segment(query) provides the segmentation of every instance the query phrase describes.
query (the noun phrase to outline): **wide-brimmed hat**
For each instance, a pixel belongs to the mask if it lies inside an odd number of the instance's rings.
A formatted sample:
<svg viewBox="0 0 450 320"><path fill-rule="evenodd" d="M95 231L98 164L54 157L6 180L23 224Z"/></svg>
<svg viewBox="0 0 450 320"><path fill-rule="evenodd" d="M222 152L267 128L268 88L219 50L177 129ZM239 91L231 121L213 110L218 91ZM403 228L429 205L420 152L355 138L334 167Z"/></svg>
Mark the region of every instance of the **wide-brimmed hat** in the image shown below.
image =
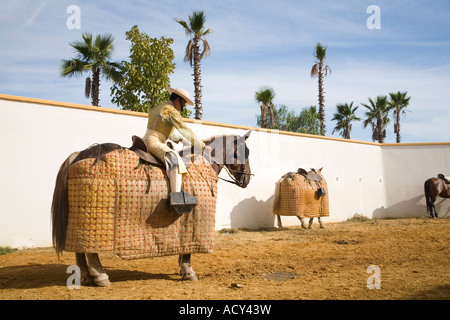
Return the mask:
<svg viewBox="0 0 450 320"><path fill-rule="evenodd" d="M172 88L168 87L166 88L168 92L177 94L178 95L184 99L188 105L194 105L194 104L191 100L189 94L185 89L179 88Z"/></svg>

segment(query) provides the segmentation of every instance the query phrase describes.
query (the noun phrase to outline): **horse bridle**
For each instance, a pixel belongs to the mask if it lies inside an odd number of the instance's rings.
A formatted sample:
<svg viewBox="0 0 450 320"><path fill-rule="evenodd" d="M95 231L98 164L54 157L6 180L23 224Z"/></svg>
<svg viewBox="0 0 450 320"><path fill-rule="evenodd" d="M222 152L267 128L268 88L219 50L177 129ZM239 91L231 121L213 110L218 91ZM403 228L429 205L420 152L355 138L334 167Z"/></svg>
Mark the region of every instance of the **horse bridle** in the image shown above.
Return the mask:
<svg viewBox="0 0 450 320"><path fill-rule="evenodd" d="M254 174L245 172L245 171L231 169L226 166L225 164L221 164L214 160L210 153L209 156L209 163L211 167L212 162L219 166L223 166L231 180L228 180L219 176L217 177L220 179L226 182L237 185L237 186L242 187L244 183L244 180L246 176L254 176ZM237 173L242 175L240 179L239 180L235 178L231 172ZM210 186L211 191L214 195L212 188L212 186Z"/></svg>
<svg viewBox="0 0 450 320"><path fill-rule="evenodd" d="M244 183L244 180L246 176L254 176L254 174L248 173L247 173L244 171L237 170L231 169L223 165L227 173L232 180L228 180L218 176L218 178L226 182L230 183L235 184L240 187L242 187ZM231 172L235 172L242 175L240 179L238 181L231 173Z"/></svg>

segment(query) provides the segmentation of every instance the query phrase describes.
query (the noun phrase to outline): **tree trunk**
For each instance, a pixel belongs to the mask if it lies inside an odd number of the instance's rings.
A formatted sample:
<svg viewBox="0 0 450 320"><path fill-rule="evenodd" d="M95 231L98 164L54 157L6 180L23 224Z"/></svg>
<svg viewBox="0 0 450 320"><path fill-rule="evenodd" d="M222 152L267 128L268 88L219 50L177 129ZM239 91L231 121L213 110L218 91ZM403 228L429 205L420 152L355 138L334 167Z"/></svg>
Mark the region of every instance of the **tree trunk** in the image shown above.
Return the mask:
<svg viewBox="0 0 450 320"><path fill-rule="evenodd" d="M378 142L380 143L384 143L383 128L383 122L381 118L377 118L377 128Z"/></svg>
<svg viewBox="0 0 450 320"><path fill-rule="evenodd" d="M400 143L401 139L400 134L400 113L399 110L396 114L396 122L394 126L396 135L396 142L399 143Z"/></svg>
<svg viewBox="0 0 450 320"><path fill-rule="evenodd" d="M195 36L194 41L194 82L195 108L194 106L195 112L195 119L200 120L202 120L202 103L201 80L200 59L199 46L199 42L200 38Z"/></svg>
<svg viewBox="0 0 450 320"><path fill-rule="evenodd" d="M326 130L325 125L325 118L324 103L323 82L323 64L321 61L319 64L318 80L318 84L319 96L318 94L319 100L319 110L320 130L320 135L326 136L325 135Z"/></svg>
<svg viewBox="0 0 450 320"><path fill-rule="evenodd" d="M260 124L261 128L266 128L266 107L264 103L261 103L260 107L261 111L261 115Z"/></svg>
<svg viewBox="0 0 450 320"><path fill-rule="evenodd" d="M270 128L273 128L274 122L274 117L273 104L271 104L267 107L269 107L269 114L270 124Z"/></svg>
<svg viewBox="0 0 450 320"><path fill-rule="evenodd" d="M99 96L100 76L100 68L99 68L93 73L92 90L91 88L92 104L94 106L99 106Z"/></svg>
<svg viewBox="0 0 450 320"><path fill-rule="evenodd" d="M344 138L346 139L350 139L350 130L348 121L345 125L344 130Z"/></svg>

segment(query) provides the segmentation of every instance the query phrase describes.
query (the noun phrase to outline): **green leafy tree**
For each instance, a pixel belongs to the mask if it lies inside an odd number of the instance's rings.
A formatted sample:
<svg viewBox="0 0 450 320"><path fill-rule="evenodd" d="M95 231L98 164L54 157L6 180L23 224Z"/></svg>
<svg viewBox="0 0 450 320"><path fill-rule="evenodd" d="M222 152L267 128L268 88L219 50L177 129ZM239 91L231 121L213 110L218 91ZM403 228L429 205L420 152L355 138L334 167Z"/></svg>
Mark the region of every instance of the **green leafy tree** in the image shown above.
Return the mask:
<svg viewBox="0 0 450 320"><path fill-rule="evenodd" d="M212 32L210 28L206 29L205 24L206 19L203 11L199 12L195 11L188 17L188 21L181 19L173 19L177 22L185 29L186 35L190 37L190 39L186 47L184 61L189 62L190 66L194 68L194 83L195 107L194 105L195 113L195 119L201 120L203 109L202 110L201 70L200 63L203 58L209 55L211 50L205 36ZM200 42L203 42L203 49L200 51Z"/></svg>
<svg viewBox="0 0 450 320"><path fill-rule="evenodd" d="M387 96L377 96L375 101L369 98L369 104L360 104L368 110L365 113L366 118L363 123L363 127L366 128L370 124L372 128L372 140L383 144L386 136L386 126L390 121L389 114L391 107L387 100Z"/></svg>
<svg viewBox="0 0 450 320"><path fill-rule="evenodd" d="M139 28L135 24L126 34L126 39L131 41L130 56L130 62L123 61L123 75L120 81L114 84L112 88L112 102L118 105L121 109L144 112L148 112L153 107L159 103L167 101L169 97L166 87L170 87L170 82L169 75L174 73L175 65L173 62L174 58L174 51L170 48L174 39L163 37L159 39L155 38L150 38L145 32L140 32Z"/></svg>
<svg viewBox="0 0 450 320"><path fill-rule="evenodd" d="M92 74L92 80L90 76L86 78L85 85L85 98L92 97L92 106L99 106L100 81L101 75L107 79L115 82L120 80L121 74L121 65L117 62L111 62L110 60L113 49L113 36L109 34L101 35L97 35L94 41L91 33L83 33L82 37L84 41L76 41L69 44L75 49L76 55L75 59L61 61L61 76L66 77L77 77L86 72Z"/></svg>
<svg viewBox="0 0 450 320"><path fill-rule="evenodd" d="M260 104L261 115L260 122L260 128L264 128L268 127L266 117L266 113L269 112L269 119L270 117L269 127L273 127L274 123L274 106L273 101L275 97L275 92L272 88L268 87L263 87L259 89L261 90L255 92L255 101Z"/></svg>
<svg viewBox="0 0 450 320"><path fill-rule="evenodd" d="M397 93L389 93L390 99L389 105L391 106L395 118L394 127L394 131L396 135L396 142L399 143L401 142L400 125L400 114L402 114L406 117L406 110L405 110L409 104L410 98L412 97L405 97L407 96L407 92L402 92L398 91Z"/></svg>
<svg viewBox="0 0 450 320"><path fill-rule="evenodd" d="M276 129L286 131L313 134L319 135L319 129L320 125L317 111L315 105L308 108L303 108L297 116L294 111L288 109L286 105L276 106L275 104L273 107L274 117L273 124L268 124L267 128L272 129ZM261 116L257 114L257 124L260 125L261 121Z"/></svg>
<svg viewBox="0 0 450 320"><path fill-rule="evenodd" d="M355 113L359 106L353 107L353 102L351 102L349 106L347 103L343 104L339 104L336 106L337 112L333 115L332 121L336 121L337 123L332 133L338 131L341 136L345 139L350 139L350 134L352 127L351 121L360 121L361 119L357 117Z"/></svg>
<svg viewBox="0 0 450 320"><path fill-rule="evenodd" d="M327 64L326 66L324 63L326 56L327 47L325 47L321 44L317 43L315 47L314 58L315 56L315 63L311 70L311 77L318 76L318 87L319 109L320 131L320 135L325 135L326 131L325 120L325 110L324 101L325 103L324 94L323 81L324 77L328 75L331 71Z"/></svg>
<svg viewBox="0 0 450 320"><path fill-rule="evenodd" d="M307 108L303 108L298 117L298 126L295 132L310 134L319 135L320 131L320 123L321 125L319 114L315 106L311 106Z"/></svg>

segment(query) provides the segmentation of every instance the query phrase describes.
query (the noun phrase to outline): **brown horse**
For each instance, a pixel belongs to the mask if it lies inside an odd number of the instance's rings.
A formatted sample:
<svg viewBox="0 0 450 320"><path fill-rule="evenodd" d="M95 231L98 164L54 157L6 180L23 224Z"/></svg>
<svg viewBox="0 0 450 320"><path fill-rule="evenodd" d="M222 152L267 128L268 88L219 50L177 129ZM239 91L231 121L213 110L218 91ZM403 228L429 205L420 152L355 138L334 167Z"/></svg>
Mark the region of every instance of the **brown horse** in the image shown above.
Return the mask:
<svg viewBox="0 0 450 320"><path fill-rule="evenodd" d="M425 195L426 201L427 211L431 216L433 218L439 218L434 204L438 196L444 198L450 198L450 189L449 185L445 183L443 179L433 177L425 181L424 186Z"/></svg>
<svg viewBox="0 0 450 320"><path fill-rule="evenodd" d="M219 136L204 140L205 144L211 148L211 157L210 161L212 170L218 175L224 167L232 180L224 180L244 188L248 185L252 176L249 161L249 150L245 142L249 136L251 131L242 136L230 135ZM67 225L69 213L68 194L68 175L70 166L79 161L88 158L97 158L97 161L101 161L100 152L106 153L122 147L116 144L103 144L95 149L91 148L78 152L72 153L62 164L57 176L52 205L52 234L54 247L59 255L64 249L67 231ZM102 266L99 257L97 253L75 253L76 263L80 268L81 278L81 283L85 285L94 283L99 286L106 286L110 285L109 278ZM190 264L190 254L179 255L180 274L183 280L192 280L196 282L197 278ZM195 151L190 148L185 148L180 152L180 156L187 157ZM94 153L98 152L97 156L93 154L92 150L96 150Z"/></svg>

